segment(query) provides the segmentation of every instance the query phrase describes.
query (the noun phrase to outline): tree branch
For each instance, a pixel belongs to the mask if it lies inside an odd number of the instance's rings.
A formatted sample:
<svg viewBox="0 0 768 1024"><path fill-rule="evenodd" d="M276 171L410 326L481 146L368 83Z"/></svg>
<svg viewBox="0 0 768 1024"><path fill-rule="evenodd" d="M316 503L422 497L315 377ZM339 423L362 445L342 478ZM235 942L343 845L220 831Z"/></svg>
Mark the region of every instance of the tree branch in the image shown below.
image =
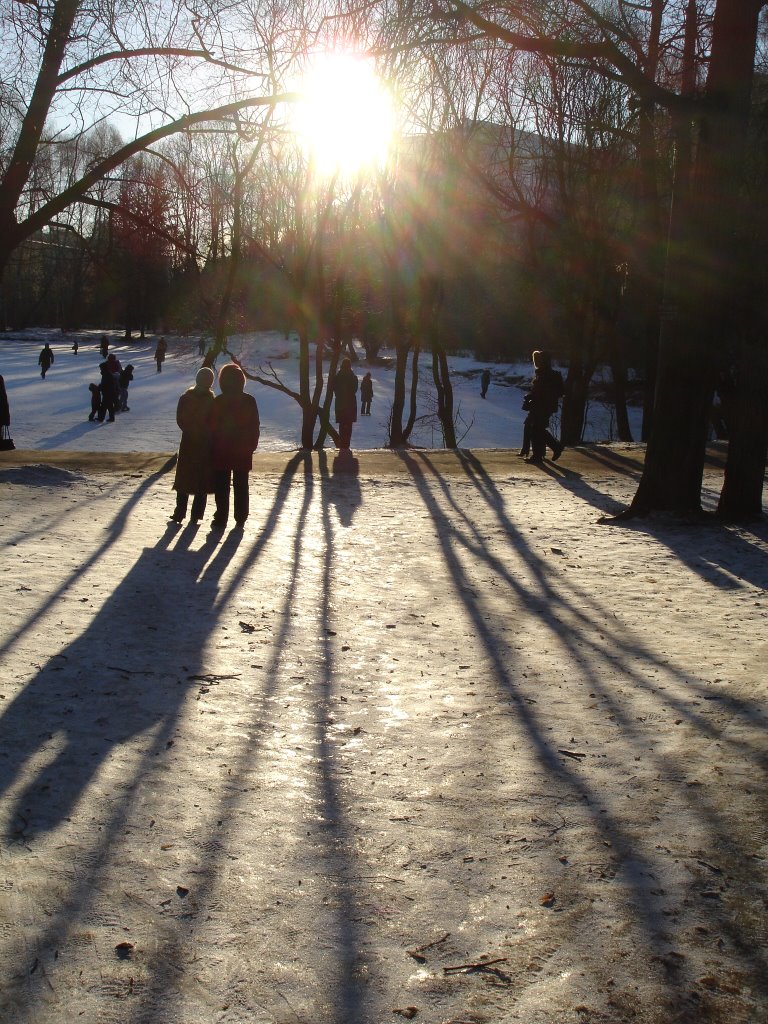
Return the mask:
<svg viewBox="0 0 768 1024"><path fill-rule="evenodd" d="M185 131L199 124L225 120L243 110L261 107L273 107L281 103L295 102L300 96L296 93L291 92L264 97L252 97L209 110L185 115L165 125L146 133L123 146L97 163L80 179L41 207L19 224L19 241L45 226L51 218L57 215L73 202L80 201L90 188L126 160L165 138Z"/></svg>
<svg viewBox="0 0 768 1024"><path fill-rule="evenodd" d="M214 57L205 49L192 49L165 47L147 47L129 50L120 50L107 52L75 66L61 73L57 80L57 85L61 85L93 68L115 60L126 60L143 56L174 56L198 58L216 66L250 76L255 76L254 72Z"/></svg>

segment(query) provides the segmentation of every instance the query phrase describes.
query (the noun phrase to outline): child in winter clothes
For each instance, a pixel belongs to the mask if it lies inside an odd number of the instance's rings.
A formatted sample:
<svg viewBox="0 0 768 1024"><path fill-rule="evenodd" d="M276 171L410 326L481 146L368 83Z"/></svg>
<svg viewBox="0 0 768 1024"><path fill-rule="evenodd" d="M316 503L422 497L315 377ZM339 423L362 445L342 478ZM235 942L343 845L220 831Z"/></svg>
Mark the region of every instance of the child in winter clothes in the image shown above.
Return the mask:
<svg viewBox="0 0 768 1024"><path fill-rule="evenodd" d="M100 393L99 386L94 383L89 384L89 389L91 396L91 411L89 417L88 416L89 421L94 421L97 417L100 405Z"/></svg>
<svg viewBox="0 0 768 1024"><path fill-rule="evenodd" d="M118 411L130 411L127 404L128 390L130 383L133 379L133 364L129 364L120 371L118 379Z"/></svg>

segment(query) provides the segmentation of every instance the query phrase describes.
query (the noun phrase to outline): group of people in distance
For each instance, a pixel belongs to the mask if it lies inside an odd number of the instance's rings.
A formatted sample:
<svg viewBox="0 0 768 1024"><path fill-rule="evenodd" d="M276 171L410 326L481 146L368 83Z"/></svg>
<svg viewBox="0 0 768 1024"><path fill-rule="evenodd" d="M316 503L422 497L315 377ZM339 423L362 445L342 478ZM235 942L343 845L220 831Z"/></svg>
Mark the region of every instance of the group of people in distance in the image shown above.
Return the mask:
<svg viewBox="0 0 768 1024"><path fill-rule="evenodd" d="M98 384L93 383L89 384L91 399L91 408L88 420L103 422L107 417L109 422L114 422L116 412L130 412L127 402L129 385L133 379L133 364L127 364L124 368L115 353L108 353L108 338L104 334L100 341L100 353L104 359L99 366L101 378Z"/></svg>

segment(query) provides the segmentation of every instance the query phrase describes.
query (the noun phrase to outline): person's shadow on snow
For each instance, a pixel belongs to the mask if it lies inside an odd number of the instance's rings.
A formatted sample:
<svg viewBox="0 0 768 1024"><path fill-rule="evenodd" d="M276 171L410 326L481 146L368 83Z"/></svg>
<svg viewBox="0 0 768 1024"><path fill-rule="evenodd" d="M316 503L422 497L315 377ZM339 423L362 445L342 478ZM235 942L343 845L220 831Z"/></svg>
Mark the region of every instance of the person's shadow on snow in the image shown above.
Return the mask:
<svg viewBox="0 0 768 1024"><path fill-rule="evenodd" d="M358 508L362 503L362 498L359 477L359 460L348 450L342 450L335 455L329 474L328 456L322 449L319 453L319 465L324 501L335 507L340 524L346 528L351 527L354 516Z"/></svg>
<svg viewBox="0 0 768 1024"><path fill-rule="evenodd" d="M168 535L152 548L146 548L83 633L46 663L4 711L0 724L0 795L20 784L5 827L5 841L23 841L52 830L68 818L98 773L103 777L90 795L93 816L111 818L113 806L169 746L179 715L203 668L201 658L206 638L217 623L215 604L221 574L232 552L220 552L208 563L219 539L212 535L198 551L168 549ZM121 768L116 772L109 762L119 758Z"/></svg>

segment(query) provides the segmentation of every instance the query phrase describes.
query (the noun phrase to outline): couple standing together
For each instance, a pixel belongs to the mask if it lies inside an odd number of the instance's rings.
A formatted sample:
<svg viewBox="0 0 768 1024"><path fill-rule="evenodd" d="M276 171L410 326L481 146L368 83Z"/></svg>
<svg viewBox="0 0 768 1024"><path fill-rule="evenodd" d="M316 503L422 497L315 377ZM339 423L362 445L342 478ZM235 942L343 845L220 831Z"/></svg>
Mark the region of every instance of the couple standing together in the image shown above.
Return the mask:
<svg viewBox="0 0 768 1024"><path fill-rule="evenodd" d="M186 517L189 495L193 496L190 520L197 523L204 515L208 494L214 494L216 509L211 528L223 530L229 517L230 489L234 497L234 516L236 525L241 529L249 515L249 473L252 468L252 456L258 445L260 430L258 407L254 398L244 392L245 375L239 365L230 362L219 371L220 395L213 396L214 371L206 366L197 372L195 385L182 394L177 407L176 421L182 433L173 488L177 491L176 506L170 520L180 523Z"/></svg>

